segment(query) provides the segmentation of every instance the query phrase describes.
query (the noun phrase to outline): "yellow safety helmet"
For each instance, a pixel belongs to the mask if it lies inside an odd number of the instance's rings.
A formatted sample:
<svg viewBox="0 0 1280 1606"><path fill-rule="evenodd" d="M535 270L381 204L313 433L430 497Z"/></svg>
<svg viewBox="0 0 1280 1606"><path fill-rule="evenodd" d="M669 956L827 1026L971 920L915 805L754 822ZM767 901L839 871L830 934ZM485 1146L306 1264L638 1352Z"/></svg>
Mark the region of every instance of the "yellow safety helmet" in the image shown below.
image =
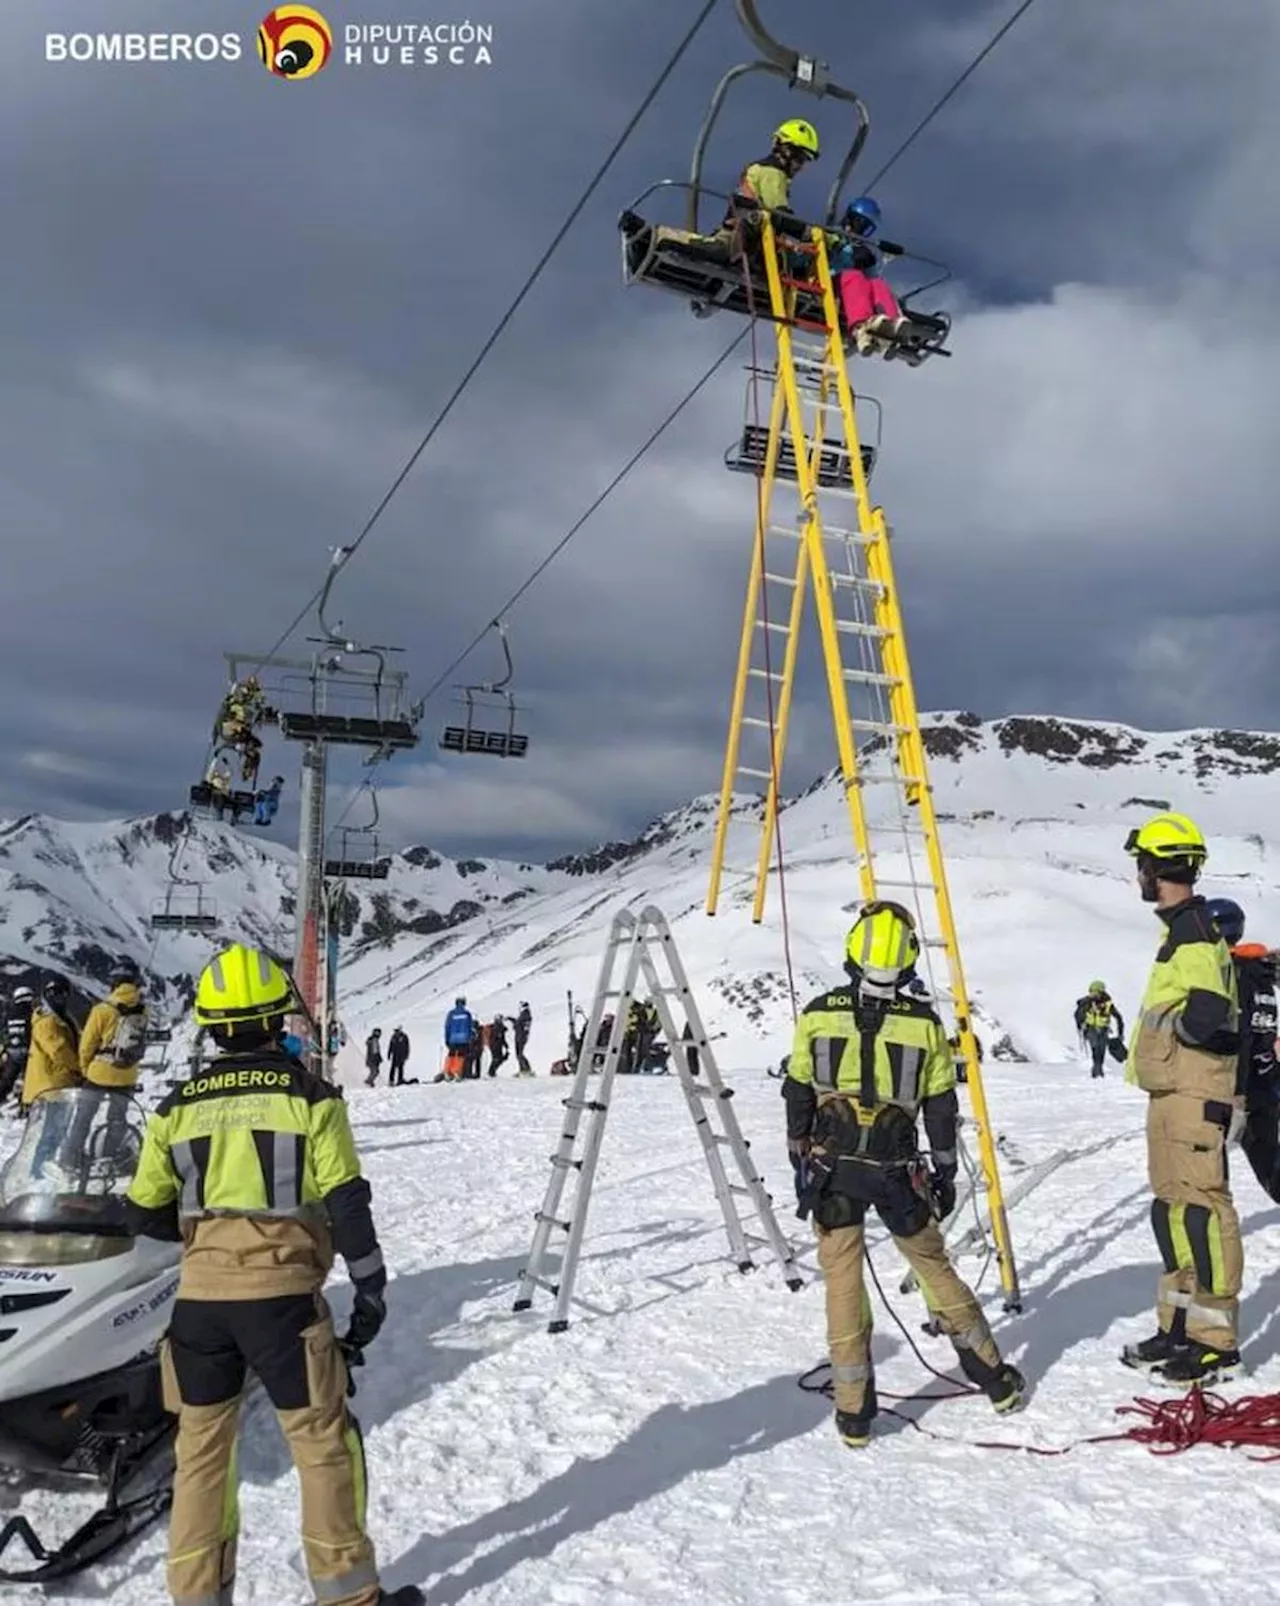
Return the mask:
<svg viewBox="0 0 1280 1606"><path fill-rule="evenodd" d="M809 159L816 160L820 155L820 146L818 134L812 124L803 119L793 118L782 123L774 132L773 143L792 146L804 152Z"/></svg>
<svg viewBox="0 0 1280 1606"><path fill-rule="evenodd" d="M262 1022L286 1014L295 1001L294 988L284 968L264 951L237 944L217 955L201 974L196 990L195 1015L199 1025L209 1027L230 1027Z"/></svg>
<svg viewBox="0 0 1280 1606"><path fill-rule="evenodd" d="M1188 817L1180 813L1167 812L1155 816L1144 825L1131 831L1125 843L1126 852L1135 857L1147 856L1161 861L1182 860L1203 863L1208 857L1207 844L1198 826Z"/></svg>
<svg viewBox="0 0 1280 1606"><path fill-rule="evenodd" d="M876 901L866 905L848 934L845 947L847 965L855 968L872 983L892 984L919 960L920 946L912 916L903 906L892 902Z"/></svg>

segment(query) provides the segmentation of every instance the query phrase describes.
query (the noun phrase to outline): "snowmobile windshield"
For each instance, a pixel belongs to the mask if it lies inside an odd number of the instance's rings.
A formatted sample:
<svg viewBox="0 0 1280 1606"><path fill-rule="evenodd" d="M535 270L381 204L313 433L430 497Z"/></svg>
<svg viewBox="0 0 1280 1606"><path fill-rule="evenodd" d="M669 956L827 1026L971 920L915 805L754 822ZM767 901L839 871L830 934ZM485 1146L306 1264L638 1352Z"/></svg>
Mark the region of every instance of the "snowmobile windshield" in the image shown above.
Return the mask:
<svg viewBox="0 0 1280 1606"><path fill-rule="evenodd" d="M52 1092L32 1103L21 1143L0 1172L0 1264L58 1264L127 1252L130 1242L123 1202L140 1154L144 1116L130 1095L87 1086Z"/></svg>

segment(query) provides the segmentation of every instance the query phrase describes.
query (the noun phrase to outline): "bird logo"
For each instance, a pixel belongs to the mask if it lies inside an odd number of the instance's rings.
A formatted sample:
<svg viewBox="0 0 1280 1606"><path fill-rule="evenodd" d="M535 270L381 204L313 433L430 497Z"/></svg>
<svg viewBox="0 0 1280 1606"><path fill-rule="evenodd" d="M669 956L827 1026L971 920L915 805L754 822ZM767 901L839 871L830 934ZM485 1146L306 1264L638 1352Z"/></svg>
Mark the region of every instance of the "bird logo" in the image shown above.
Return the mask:
<svg viewBox="0 0 1280 1606"><path fill-rule="evenodd" d="M288 79L305 79L317 75L328 62L333 50L333 33L329 23L321 13L304 4L280 5L264 18L258 30L258 52L263 63L273 75Z"/></svg>

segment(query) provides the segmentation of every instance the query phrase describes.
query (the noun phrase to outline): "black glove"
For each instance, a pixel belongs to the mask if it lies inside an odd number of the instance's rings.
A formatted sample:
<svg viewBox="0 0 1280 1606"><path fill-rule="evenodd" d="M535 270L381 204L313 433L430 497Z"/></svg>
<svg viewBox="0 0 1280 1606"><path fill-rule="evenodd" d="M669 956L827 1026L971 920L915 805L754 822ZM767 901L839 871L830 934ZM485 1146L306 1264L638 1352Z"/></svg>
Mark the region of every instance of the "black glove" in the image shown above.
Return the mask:
<svg viewBox="0 0 1280 1606"><path fill-rule="evenodd" d="M353 1368L364 1364L364 1350L378 1335L386 1317L386 1306L384 1294L385 1280L383 1276L375 1293L372 1286L357 1283L351 1318L346 1332L338 1343L349 1371ZM349 1380L348 1395L354 1394L354 1382Z"/></svg>
<svg viewBox="0 0 1280 1606"><path fill-rule="evenodd" d="M954 1174L932 1170L929 1179L929 1187L935 1218L940 1221L945 1219L955 1210L957 1194Z"/></svg>

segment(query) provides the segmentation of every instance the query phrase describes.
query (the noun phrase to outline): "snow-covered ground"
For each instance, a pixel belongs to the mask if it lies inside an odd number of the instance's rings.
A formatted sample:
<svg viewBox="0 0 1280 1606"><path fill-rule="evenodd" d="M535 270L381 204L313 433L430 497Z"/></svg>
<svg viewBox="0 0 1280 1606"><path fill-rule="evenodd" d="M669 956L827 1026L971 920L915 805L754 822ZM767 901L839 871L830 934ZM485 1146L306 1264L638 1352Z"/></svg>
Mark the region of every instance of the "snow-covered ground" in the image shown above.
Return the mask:
<svg viewBox="0 0 1280 1606"><path fill-rule="evenodd" d="M1071 1065L989 1065L987 1083L1011 1192L1026 1169L1062 1149L1091 1151L1062 1165L1012 1212L1026 1308L1003 1316L995 1270L973 1255L960 1264L980 1285L1001 1344L1033 1382L1027 1411L1004 1421L979 1398L901 1406L928 1434L886 1417L867 1452L847 1452L831 1431L828 1403L798 1390L797 1376L823 1356L823 1304L806 1230L792 1215L778 1085L755 1069L728 1072L742 1124L812 1280L794 1295L769 1264L745 1278L729 1264L718 1210L675 1079L623 1079L610 1118L570 1330L548 1335L546 1305L519 1316L510 1307L560 1124L565 1081L536 1080L353 1091L349 1098L393 1275L388 1323L360 1376L357 1400L371 1466L371 1523L388 1583L421 1582L432 1605L517 1606L811 1606L811 1602L1071 1606L1236 1606L1273 1601L1280 1548L1278 1474L1239 1453L1202 1449L1169 1460L1131 1443L1081 1447L1056 1460L979 1447L978 1441L1060 1447L1116 1428L1115 1409L1142 1390L1115 1358L1122 1344L1151 1330L1156 1264L1147 1218L1141 1094ZM239 1606L301 1606L309 1599L297 1539L296 1483L268 1409L250 1411L243 1443ZM1237 1191L1246 1233L1245 1350L1255 1374L1234 1392L1280 1391L1280 1325L1273 1316L1280 1279L1280 1218L1241 1163ZM79 1582L75 1595L143 1606L164 1604L162 1530L153 1531L121 1562ZM879 1306L875 1350L881 1391L917 1396L939 1389ZM920 1333L920 1299L897 1293L902 1267L891 1245L875 1244L873 1261L898 1312L931 1363L954 1372L949 1345ZM66 1531L74 1518L47 1498L29 1504L37 1522Z"/></svg>

